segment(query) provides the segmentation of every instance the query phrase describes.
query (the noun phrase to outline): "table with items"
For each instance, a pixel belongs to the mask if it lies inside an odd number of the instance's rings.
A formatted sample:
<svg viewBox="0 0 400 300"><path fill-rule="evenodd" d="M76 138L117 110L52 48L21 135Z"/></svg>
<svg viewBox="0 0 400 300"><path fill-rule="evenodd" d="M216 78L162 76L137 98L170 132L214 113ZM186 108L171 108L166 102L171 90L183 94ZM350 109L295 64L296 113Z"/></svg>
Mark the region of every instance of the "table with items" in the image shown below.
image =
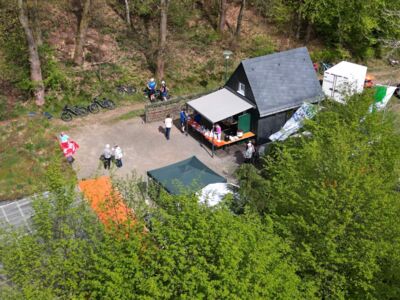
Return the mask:
<svg viewBox="0 0 400 300"><path fill-rule="evenodd" d="M199 133L209 142L213 145L218 148L222 147L241 141L254 137L255 135L254 133L250 132L243 133L242 131L238 130L237 129L236 135L225 135L224 139L218 140L217 135L217 133L213 132L213 131L206 128L204 127L206 126L201 125L193 119L189 118L187 121L188 125L193 129Z"/></svg>

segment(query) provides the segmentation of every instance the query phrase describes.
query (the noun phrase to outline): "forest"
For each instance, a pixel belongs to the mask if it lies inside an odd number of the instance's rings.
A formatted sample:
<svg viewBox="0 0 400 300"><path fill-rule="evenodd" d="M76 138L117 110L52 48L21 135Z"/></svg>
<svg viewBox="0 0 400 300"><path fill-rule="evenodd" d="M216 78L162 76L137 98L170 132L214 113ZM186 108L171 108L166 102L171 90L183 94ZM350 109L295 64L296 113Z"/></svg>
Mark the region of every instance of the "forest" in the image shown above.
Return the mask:
<svg viewBox="0 0 400 300"><path fill-rule="evenodd" d="M388 108L382 111L370 110L374 92L368 89L347 99L346 105L324 99L321 109L314 118L305 122L303 131L310 134L272 143L256 164L241 164L234 174L239 188L237 196L229 195L215 208L200 204L196 194L187 192L177 196L150 188L144 194L141 179L134 173L124 178L112 177L113 185L136 216L122 221L102 222L77 190L77 172L65 160L54 137L62 131L74 130L84 123L69 126L57 119L65 105L86 104L95 96L108 96L128 112L107 124L111 127L118 121L139 117L146 100L141 92L149 79L166 80L173 96L185 97L214 90L222 85L241 60L299 47L306 46L313 62L335 63L346 60L366 65L385 81L400 83L400 67L387 64L400 59L400 0L345 1L341 0L94 0L0 0L0 202L49 191L49 197L35 197L30 231L0 226L0 299L400 299L400 119L399 100L393 97ZM134 87L138 92L123 95L117 90L121 86ZM233 54L229 60L224 59L223 50L230 50ZM42 117L45 112L54 116L53 121ZM148 205L149 197L155 205Z"/></svg>

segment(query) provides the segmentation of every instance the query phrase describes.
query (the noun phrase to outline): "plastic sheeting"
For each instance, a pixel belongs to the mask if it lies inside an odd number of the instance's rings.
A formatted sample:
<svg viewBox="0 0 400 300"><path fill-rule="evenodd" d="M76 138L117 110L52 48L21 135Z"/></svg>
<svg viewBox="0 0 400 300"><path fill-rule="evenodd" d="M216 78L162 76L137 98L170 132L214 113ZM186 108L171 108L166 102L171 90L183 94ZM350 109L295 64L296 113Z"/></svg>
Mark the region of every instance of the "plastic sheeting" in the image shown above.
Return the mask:
<svg viewBox="0 0 400 300"><path fill-rule="evenodd" d="M230 188L228 183L213 183L215 184L210 184L203 188L199 193L199 202L211 207L216 205L221 202L222 199L228 194L233 193L232 189Z"/></svg>
<svg viewBox="0 0 400 300"><path fill-rule="evenodd" d="M308 103L304 103L294 114L284 125L279 131L268 137L272 141L283 141L293 134L297 132L304 124L304 120L313 118L316 114L318 109L315 105Z"/></svg>

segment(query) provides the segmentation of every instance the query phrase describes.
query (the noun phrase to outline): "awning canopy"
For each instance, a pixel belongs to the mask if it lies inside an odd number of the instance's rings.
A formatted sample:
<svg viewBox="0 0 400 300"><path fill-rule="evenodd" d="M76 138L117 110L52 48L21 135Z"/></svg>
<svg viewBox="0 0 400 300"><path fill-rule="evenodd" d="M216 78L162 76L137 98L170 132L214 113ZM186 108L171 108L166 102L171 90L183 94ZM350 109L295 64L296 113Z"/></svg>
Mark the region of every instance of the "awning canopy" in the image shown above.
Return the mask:
<svg viewBox="0 0 400 300"><path fill-rule="evenodd" d="M191 191L195 192L212 183L222 183L227 182L225 178L219 175L209 168L194 156L190 158L165 167L153 170L147 172L148 176L152 178L159 183L171 194L180 194L183 192Z"/></svg>
<svg viewBox="0 0 400 300"><path fill-rule="evenodd" d="M230 117L238 114L254 107L253 105L227 89L224 88L209 94L188 102L187 104L192 108L198 112L207 119L213 124Z"/></svg>

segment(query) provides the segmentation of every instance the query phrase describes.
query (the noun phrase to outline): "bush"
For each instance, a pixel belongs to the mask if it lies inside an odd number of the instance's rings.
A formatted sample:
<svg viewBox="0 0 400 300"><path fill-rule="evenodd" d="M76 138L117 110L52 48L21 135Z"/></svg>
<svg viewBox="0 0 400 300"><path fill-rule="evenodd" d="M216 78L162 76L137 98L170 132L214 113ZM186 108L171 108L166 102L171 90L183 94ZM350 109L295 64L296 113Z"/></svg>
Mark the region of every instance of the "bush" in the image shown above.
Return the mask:
<svg viewBox="0 0 400 300"><path fill-rule="evenodd" d="M339 46L335 47L337 48L326 48L322 50L317 50L310 53L311 59L316 62L318 61L331 62L337 62L335 61L350 59L351 57L350 53L345 49Z"/></svg>
<svg viewBox="0 0 400 300"><path fill-rule="evenodd" d="M276 48L274 44L267 35L254 35L256 36L252 37L250 41L246 40L243 42L246 43L248 47L246 49L246 45L244 48L245 53L250 57L256 57L266 55L275 52Z"/></svg>

